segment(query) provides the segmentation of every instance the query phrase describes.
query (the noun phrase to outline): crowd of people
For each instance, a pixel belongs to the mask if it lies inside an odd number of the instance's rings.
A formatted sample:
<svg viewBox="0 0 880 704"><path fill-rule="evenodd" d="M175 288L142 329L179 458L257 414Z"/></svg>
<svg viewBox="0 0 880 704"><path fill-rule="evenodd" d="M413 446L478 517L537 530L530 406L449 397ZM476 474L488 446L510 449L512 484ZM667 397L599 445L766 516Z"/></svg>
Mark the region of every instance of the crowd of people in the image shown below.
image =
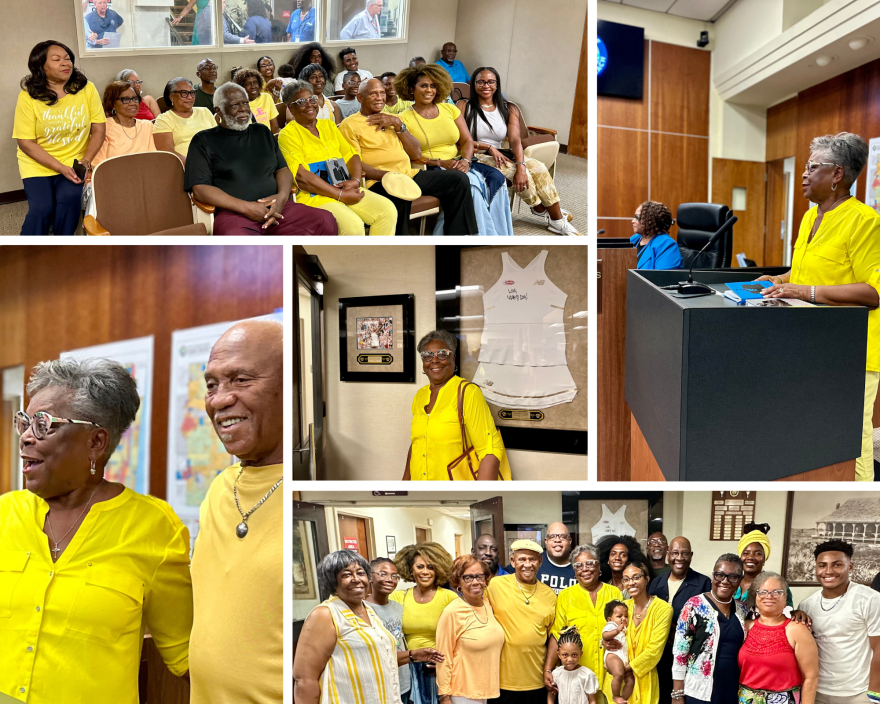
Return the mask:
<svg viewBox="0 0 880 704"><path fill-rule="evenodd" d="M163 109L133 69L123 69L101 94L74 63L73 51L51 39L33 48L17 102L13 135L18 144L18 163L29 207L22 235L73 235L91 201L91 172L106 158L159 150L177 154L185 170L185 189L198 203L215 207L214 235L365 235L408 235L413 201L422 195L437 197L442 207L433 235L513 236L508 188L513 189L554 235L579 236L544 164L523 154L520 109L503 96L500 73L490 67L479 67L469 77L450 42L434 65L417 56L401 71L375 74L360 67L356 50L348 46L338 53L339 65L317 41L302 45L289 62L277 68L270 56L261 57L254 68L238 67L229 82L218 85L218 65L207 57L195 63L196 83L182 76L167 81L162 92ZM453 103L453 81L469 82L470 95Z"/></svg>
<svg viewBox="0 0 880 704"><path fill-rule="evenodd" d="M514 539L509 548L510 566L500 566L501 549L493 535L479 535L471 552L454 559L440 544L429 542L406 546L391 559L382 556L369 563L354 550L341 550L327 555L317 567L323 601L305 620L294 661L295 699L300 704L340 702L394 704L550 704L625 703L644 704L867 704L880 702L880 593L852 580L853 546L836 538L814 546L815 572L820 588L794 608L785 578L763 568L770 553L767 524L748 524L735 552L719 555L708 576L691 568L694 552L688 538L651 534L646 555L630 536L602 535L595 543L575 546L564 522L550 524L543 546L530 539Z"/></svg>

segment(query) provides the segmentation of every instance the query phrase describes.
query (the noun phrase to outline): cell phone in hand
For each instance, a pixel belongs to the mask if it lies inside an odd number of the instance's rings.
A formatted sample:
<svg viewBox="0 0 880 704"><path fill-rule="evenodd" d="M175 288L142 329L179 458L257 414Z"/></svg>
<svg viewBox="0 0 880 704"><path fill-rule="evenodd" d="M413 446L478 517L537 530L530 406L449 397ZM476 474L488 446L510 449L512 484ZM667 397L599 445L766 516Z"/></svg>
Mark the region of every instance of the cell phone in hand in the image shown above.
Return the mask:
<svg viewBox="0 0 880 704"><path fill-rule="evenodd" d="M79 160L75 159L72 166L73 169L78 178L85 181L87 169L85 165L79 162Z"/></svg>

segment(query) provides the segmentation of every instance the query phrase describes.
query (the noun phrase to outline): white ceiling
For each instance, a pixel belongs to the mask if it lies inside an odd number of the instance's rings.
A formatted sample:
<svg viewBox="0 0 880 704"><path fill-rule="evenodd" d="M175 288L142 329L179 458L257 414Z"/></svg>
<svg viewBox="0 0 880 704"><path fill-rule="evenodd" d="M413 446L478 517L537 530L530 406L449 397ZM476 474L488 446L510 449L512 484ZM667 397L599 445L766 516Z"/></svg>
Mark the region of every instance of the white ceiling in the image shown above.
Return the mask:
<svg viewBox="0 0 880 704"><path fill-rule="evenodd" d="M728 7L732 5L737 0L606 0L610 2L668 14L701 21L716 21Z"/></svg>

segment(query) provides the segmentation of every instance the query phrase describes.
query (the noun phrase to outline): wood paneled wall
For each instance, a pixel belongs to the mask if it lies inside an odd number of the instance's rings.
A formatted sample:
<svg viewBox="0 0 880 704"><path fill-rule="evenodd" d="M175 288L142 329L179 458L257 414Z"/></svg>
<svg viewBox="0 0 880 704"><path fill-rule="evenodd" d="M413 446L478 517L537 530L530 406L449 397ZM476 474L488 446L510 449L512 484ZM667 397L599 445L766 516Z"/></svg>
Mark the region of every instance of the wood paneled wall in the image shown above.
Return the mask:
<svg viewBox="0 0 880 704"><path fill-rule="evenodd" d="M733 247L730 266L737 267L736 254L742 252L759 266L781 264L781 259L777 262L767 262L764 257L765 243L766 166L765 162L758 162L713 158L712 163L712 202L726 204L733 208L733 188L742 188L746 190L746 207L742 210L732 210L739 220L734 230Z"/></svg>
<svg viewBox="0 0 880 704"><path fill-rule="evenodd" d="M171 333L175 330L267 314L283 306L283 256L281 246L206 245L202 246L38 246L5 246L0 249L0 330L2 366L26 365L26 379L36 362L57 358L62 351L150 335L154 335L154 365L151 443L150 494L166 499L166 471Z"/></svg>
<svg viewBox="0 0 880 704"><path fill-rule="evenodd" d="M569 133L568 154L584 158L588 158L588 110L589 100L588 79L591 64L589 60L589 52L594 51L593 44L588 38L589 18L589 5L585 21L577 81L575 91L576 98Z"/></svg>
<svg viewBox="0 0 880 704"><path fill-rule="evenodd" d="M597 155L599 160L597 191L598 228L605 228L607 236L632 236L630 219L638 205L648 199L664 203L675 216L679 204L686 202L706 202L709 196L709 109L711 54L707 51L646 40L643 100L632 100L599 96L597 106Z"/></svg>

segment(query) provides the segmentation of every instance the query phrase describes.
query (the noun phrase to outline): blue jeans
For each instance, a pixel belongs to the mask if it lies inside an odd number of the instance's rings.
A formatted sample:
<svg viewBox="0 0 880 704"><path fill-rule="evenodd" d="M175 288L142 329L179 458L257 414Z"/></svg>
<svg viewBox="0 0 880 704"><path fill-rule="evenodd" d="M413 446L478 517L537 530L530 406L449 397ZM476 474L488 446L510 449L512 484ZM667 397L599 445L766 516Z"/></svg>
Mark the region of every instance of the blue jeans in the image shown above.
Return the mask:
<svg viewBox="0 0 880 704"><path fill-rule="evenodd" d="M83 184L75 184L62 175L25 178L23 182L29 208L20 235L25 236L47 236L51 225L56 236L73 236L79 224Z"/></svg>
<svg viewBox="0 0 880 704"><path fill-rule="evenodd" d="M426 668L426 663L420 662L414 662L410 664L411 680L411 687L410 696L413 704L437 704L438 698L436 679L436 670L432 669Z"/></svg>

